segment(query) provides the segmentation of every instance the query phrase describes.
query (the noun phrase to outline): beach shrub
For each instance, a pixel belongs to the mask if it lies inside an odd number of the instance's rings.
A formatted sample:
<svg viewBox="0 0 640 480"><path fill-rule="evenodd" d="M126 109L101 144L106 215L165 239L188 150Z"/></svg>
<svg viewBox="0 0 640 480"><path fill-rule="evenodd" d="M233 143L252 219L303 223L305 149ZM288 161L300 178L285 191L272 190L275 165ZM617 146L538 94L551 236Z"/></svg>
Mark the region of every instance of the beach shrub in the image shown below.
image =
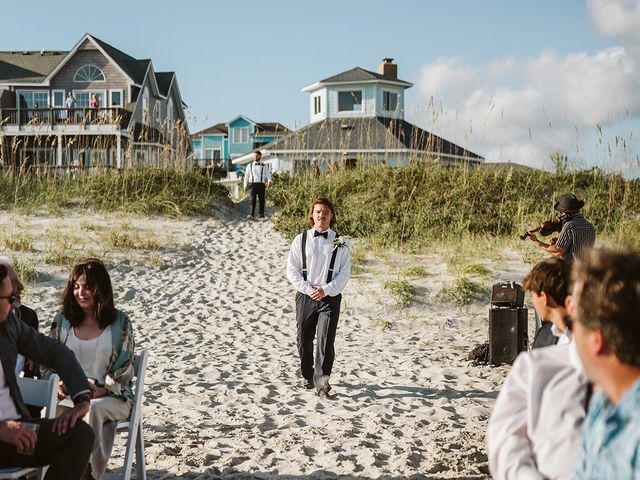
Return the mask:
<svg viewBox="0 0 640 480"><path fill-rule="evenodd" d="M387 281L383 283L383 288L388 291L392 296L394 298L395 304L398 308L406 308L412 303L414 295L411 285L405 280L399 280L395 281Z"/></svg>
<svg viewBox="0 0 640 480"><path fill-rule="evenodd" d="M155 214L169 216L212 214L221 203L228 202L228 190L204 175L197 169L183 169L143 167L123 170L104 169L82 170L72 173L53 174L49 172L5 170L0 176L0 202L7 207L17 208L23 211L31 211L45 207L51 209L78 207L107 212L120 212L147 215Z"/></svg>
<svg viewBox="0 0 640 480"><path fill-rule="evenodd" d="M342 234L370 239L372 244L384 247L401 247L427 246L434 242L472 236L515 238L526 230L539 226L542 221L557 217L552 205L562 193L573 192L585 200L584 216L594 223L599 235L604 235L619 243L640 247L640 179L628 180L617 174L607 174L598 169L584 171L552 173L534 169L517 170L506 167L491 171L474 167L451 167L416 162L407 167L393 168L381 166L334 170L323 176L293 176L286 174L277 174L267 196L281 209L274 219L276 229L290 238L308 226L307 217L309 202L316 196L326 196L333 201L337 210L337 231Z"/></svg>

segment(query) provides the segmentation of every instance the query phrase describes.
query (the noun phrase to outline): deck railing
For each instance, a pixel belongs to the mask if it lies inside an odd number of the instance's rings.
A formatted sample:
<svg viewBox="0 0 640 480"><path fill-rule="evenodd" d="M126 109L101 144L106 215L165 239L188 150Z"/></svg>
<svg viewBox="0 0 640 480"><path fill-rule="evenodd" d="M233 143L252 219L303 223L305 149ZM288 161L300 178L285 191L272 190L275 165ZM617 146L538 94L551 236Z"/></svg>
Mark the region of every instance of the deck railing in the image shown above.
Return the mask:
<svg viewBox="0 0 640 480"><path fill-rule="evenodd" d="M118 125L122 128L125 128L130 117L131 113L123 108L115 107L109 108L77 108L73 109L63 108L56 108L20 109L6 108L0 109L0 126L42 126L69 125Z"/></svg>

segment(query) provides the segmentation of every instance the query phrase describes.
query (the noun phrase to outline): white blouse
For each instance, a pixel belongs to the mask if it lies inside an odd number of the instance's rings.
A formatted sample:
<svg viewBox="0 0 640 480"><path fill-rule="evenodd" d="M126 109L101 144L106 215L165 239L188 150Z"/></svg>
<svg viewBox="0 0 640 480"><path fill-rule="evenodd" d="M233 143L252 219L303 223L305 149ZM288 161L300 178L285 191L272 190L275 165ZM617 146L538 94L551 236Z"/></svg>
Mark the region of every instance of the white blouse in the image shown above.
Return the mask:
<svg viewBox="0 0 640 480"><path fill-rule="evenodd" d="M66 346L73 351L86 376L94 379L101 384L104 384L110 362L112 351L112 338L111 325L109 325L100 335L92 339L86 340L80 339L76 336L73 326L69 331L66 343Z"/></svg>

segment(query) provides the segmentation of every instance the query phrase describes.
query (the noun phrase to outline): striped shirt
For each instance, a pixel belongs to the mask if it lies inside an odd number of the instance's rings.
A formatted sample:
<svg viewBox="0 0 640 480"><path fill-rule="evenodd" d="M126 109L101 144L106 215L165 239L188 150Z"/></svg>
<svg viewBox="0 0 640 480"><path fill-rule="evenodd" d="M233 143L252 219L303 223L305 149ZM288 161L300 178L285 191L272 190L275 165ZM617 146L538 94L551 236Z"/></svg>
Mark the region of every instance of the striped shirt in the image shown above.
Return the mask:
<svg viewBox="0 0 640 480"><path fill-rule="evenodd" d="M558 247L566 250L562 256L564 260L571 262L572 261L582 259L588 250L592 248L595 242L596 233L593 225L589 222L581 215L577 215L569 221L565 222L555 244Z"/></svg>
<svg viewBox="0 0 640 480"><path fill-rule="evenodd" d="M640 380L637 380L633 386L620 400L617 405L612 404L602 391L595 392L590 403L588 413L583 425L581 450L578 459L577 468L574 479L640 479Z"/></svg>

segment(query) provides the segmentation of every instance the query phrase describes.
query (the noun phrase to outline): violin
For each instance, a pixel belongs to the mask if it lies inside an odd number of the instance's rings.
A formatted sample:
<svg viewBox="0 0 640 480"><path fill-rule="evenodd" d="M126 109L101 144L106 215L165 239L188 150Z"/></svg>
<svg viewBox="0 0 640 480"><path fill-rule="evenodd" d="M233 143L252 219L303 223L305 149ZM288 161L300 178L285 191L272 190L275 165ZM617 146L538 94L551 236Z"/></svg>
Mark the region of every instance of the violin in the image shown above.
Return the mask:
<svg viewBox="0 0 640 480"><path fill-rule="evenodd" d="M552 220L545 221L538 227L532 230L527 230L524 234L520 235L520 240L525 240L530 234L538 232L543 236L547 236L555 232L560 232L562 229L562 219L556 219Z"/></svg>

